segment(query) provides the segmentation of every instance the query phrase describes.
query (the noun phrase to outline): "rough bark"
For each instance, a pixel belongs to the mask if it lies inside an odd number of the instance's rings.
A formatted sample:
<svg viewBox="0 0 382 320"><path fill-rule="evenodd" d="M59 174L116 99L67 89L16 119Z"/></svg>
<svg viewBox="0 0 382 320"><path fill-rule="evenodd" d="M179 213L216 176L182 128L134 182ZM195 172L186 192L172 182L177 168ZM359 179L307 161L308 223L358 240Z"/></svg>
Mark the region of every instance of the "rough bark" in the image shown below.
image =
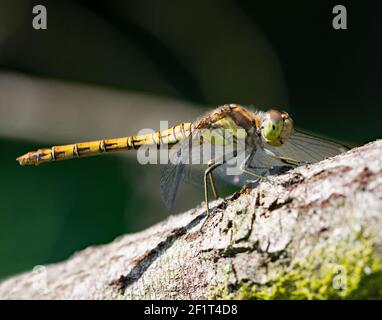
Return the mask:
<svg viewBox="0 0 382 320"><path fill-rule="evenodd" d="M381 261L382 227L382 140L351 150L346 153L313 165L303 166L263 182L253 189L245 188L227 200L215 201L213 213L204 225L205 213L203 206L170 217L164 221L142 232L123 236L106 245L90 247L76 254L67 261L47 266L6 280L0 284L0 298L56 299L158 299L243 298L380 298L382 290Z"/></svg>

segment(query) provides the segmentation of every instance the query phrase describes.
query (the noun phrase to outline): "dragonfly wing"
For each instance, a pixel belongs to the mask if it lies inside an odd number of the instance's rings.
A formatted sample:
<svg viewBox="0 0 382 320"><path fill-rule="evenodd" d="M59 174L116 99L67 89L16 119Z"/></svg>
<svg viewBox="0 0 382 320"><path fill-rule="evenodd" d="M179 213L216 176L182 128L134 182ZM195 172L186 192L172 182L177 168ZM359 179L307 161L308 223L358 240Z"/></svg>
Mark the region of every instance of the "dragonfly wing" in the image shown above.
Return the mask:
<svg viewBox="0 0 382 320"><path fill-rule="evenodd" d="M213 171L213 173L216 178L216 182L219 189L219 186L224 184L225 183L236 186L242 186L249 180L254 180L252 179L254 178L243 172L239 173L241 174L228 175L227 172L228 166L227 164L223 164L223 165L217 168Z"/></svg>
<svg viewBox="0 0 382 320"><path fill-rule="evenodd" d="M168 164L164 168L161 175L160 182L160 190L162 199L169 210L173 207L178 190L181 182L185 174L186 160L189 155L188 148L189 141L190 141L188 137L184 143L179 143L173 146L170 151L169 160Z"/></svg>
<svg viewBox="0 0 382 320"><path fill-rule="evenodd" d="M198 186L202 186L203 180L203 175L204 171L207 166L202 164L203 162L202 155L202 151L200 143L200 131L194 131L191 135L182 141L174 145L169 151L169 161L164 168L161 175L160 184L161 197L168 209L173 207L178 191L182 181L189 182Z"/></svg>
<svg viewBox="0 0 382 320"><path fill-rule="evenodd" d="M278 147L269 146L264 140L263 142L264 148L258 148L247 168L247 170L258 176L279 175L300 164L317 162L324 159L341 153L347 150L348 148L336 142L323 138L299 131L296 131L292 137L283 145ZM242 185L248 180L254 180L253 176L246 175L245 173L239 176L228 176L224 174L225 167L220 167L221 176L226 180L238 185Z"/></svg>
<svg viewBox="0 0 382 320"><path fill-rule="evenodd" d="M288 170L295 166L294 165L286 163L275 157L271 157L268 153L263 150L259 148L254 154L246 169L248 171L259 177L264 177L270 175L275 175L286 172ZM227 171L228 168L233 165L239 168L243 161L240 162L240 154L238 158L232 159L236 163L227 163L217 168L214 172L219 179L228 183L232 185L241 186L245 185L250 181L253 186L253 181L258 179L252 175L242 171L237 174L229 175ZM246 152L246 156L251 153L250 150Z"/></svg>
<svg viewBox="0 0 382 320"><path fill-rule="evenodd" d="M164 169L161 176L160 182L160 186L161 196L167 208L170 209L173 207L178 190L184 174L184 166L186 165L180 164L176 165L172 164L168 164Z"/></svg>
<svg viewBox="0 0 382 320"><path fill-rule="evenodd" d="M168 208L172 208L182 180L198 186L203 186L203 181L204 173L210 160L215 163L221 161L224 155L226 159L232 158L234 140L233 136L218 127L206 129L209 131L197 130L193 131L191 135L183 141L173 146L170 153L169 159L169 163L164 169L161 176L160 185L161 195L163 200ZM210 140L205 137L211 137L212 134L216 143L212 144ZM238 147L244 147L240 145Z"/></svg>
<svg viewBox="0 0 382 320"><path fill-rule="evenodd" d="M248 174L244 172L236 176L229 176L225 174L225 180L237 185L241 186L245 184L249 181L253 182L256 178L254 175L261 177L264 177L270 175L275 175L286 172L286 171L295 166L294 165L288 164L281 160L276 157L272 157L264 149L258 148L251 159L246 168L246 170L254 174L255 175ZM225 167L218 169L221 171L225 170ZM219 174L224 176L224 171Z"/></svg>
<svg viewBox="0 0 382 320"><path fill-rule="evenodd" d="M275 174L282 168L286 166L292 167L294 165L286 163L278 158L270 155L267 151L260 148L257 149L251 162L248 167L251 171L258 175L263 176Z"/></svg>
<svg viewBox="0 0 382 320"><path fill-rule="evenodd" d="M324 159L342 153L348 149L340 144L330 140L299 131L296 131L285 144L278 147L274 147L269 145L263 140L263 148L258 147L251 161L248 165L247 170L252 172L258 176L276 175L282 173L300 164L317 162ZM216 154L211 154L206 160L202 151L211 148L211 144L207 141L200 143L200 132L194 131L192 135L183 142L173 146L177 150L170 159L170 163L165 168L162 174L160 185L162 197L168 209L172 207L181 182L183 180L198 186L202 186L204 172L207 167L208 160L216 158ZM213 171L217 177L217 183L222 182L227 182L234 185L244 185L247 180L254 180L254 177L245 173L231 175L227 174L227 169L232 166L240 166L239 160L247 157L252 152L246 148L239 148L237 157L233 158L228 157L228 161ZM225 135L225 141L229 141ZM218 131L214 130L215 135ZM222 152L218 150L219 155ZM292 161L284 161L288 159Z"/></svg>
<svg viewBox="0 0 382 320"><path fill-rule="evenodd" d="M336 142L300 131L296 131L289 139L287 142L280 146L276 147L271 146L264 142L264 148L279 157L287 158L295 160L300 164L309 163L314 163L339 154L348 150L348 148Z"/></svg>

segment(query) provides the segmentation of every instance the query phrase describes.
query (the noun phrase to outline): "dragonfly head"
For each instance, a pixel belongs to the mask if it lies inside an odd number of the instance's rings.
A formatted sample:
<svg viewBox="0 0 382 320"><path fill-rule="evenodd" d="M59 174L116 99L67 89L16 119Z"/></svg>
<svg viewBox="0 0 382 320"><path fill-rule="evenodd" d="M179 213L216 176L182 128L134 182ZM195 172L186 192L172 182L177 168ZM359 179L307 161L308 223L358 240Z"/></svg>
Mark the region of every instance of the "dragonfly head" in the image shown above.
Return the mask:
<svg viewBox="0 0 382 320"><path fill-rule="evenodd" d="M264 113L262 119L260 128L261 134L265 141L269 144L273 146L279 146L286 142L289 138L293 131L293 122L288 113L283 111L279 111L274 109L271 109Z"/></svg>

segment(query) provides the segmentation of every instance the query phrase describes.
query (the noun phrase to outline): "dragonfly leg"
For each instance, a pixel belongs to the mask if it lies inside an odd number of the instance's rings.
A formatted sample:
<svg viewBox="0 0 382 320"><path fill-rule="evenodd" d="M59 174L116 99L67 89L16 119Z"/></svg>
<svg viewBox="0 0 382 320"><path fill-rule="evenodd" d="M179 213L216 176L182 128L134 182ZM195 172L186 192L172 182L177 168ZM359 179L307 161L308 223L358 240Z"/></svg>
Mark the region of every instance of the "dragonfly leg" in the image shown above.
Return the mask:
<svg viewBox="0 0 382 320"><path fill-rule="evenodd" d="M271 151L267 149L263 149L268 155L285 163L291 165L295 165L295 166L303 164L307 164L305 163L291 158L280 156L279 156L275 154Z"/></svg>
<svg viewBox="0 0 382 320"><path fill-rule="evenodd" d="M209 175L211 188L214 195L215 199L218 199L219 197L215 183L215 180L212 172L211 171Z"/></svg>
<svg viewBox="0 0 382 320"><path fill-rule="evenodd" d="M243 165L240 169L242 172L254 177L258 179L266 180L267 178L263 176L259 175L258 175L254 173L249 170L246 169L247 167Z"/></svg>
<svg viewBox="0 0 382 320"><path fill-rule="evenodd" d="M240 171L256 178L258 179L256 180L268 180L267 177L255 174L255 173L249 170L248 171L248 167L252 161L254 156L256 152L256 149L254 149L251 153L240 166Z"/></svg>
<svg viewBox="0 0 382 320"><path fill-rule="evenodd" d="M211 177L212 173L212 171L221 165L223 164L221 163L215 163L211 162L208 164L208 168L205 170L204 175L204 191L205 195L206 211L206 222L209 215L209 208L208 189L208 185L207 181L208 177ZM214 193L216 193L216 189L215 187L211 188L214 190L215 189Z"/></svg>
<svg viewBox="0 0 382 320"><path fill-rule="evenodd" d="M242 172L247 174L256 178L256 181L260 180L265 181L269 181L267 182L271 181L265 176L258 175L253 172L249 170L247 170L248 166L248 164L243 163L243 164L240 168L240 169Z"/></svg>
<svg viewBox="0 0 382 320"><path fill-rule="evenodd" d="M209 209L208 194L207 177L208 173L207 172L208 169L207 169L204 174L204 192L206 207L206 215L208 218L209 214Z"/></svg>

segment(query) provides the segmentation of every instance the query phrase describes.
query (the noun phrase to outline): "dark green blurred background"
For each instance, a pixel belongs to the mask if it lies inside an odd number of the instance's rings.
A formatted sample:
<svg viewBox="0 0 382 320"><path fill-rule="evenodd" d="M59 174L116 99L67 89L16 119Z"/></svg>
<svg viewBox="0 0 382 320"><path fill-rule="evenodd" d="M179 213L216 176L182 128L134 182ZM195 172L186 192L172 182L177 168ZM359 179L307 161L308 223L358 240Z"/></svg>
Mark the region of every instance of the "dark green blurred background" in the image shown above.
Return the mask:
<svg viewBox="0 0 382 320"><path fill-rule="evenodd" d="M159 128L159 120L170 119L173 123L190 120L207 109L225 103L251 104L266 109L272 105L290 111L298 127L351 144L361 144L381 137L382 100L381 91L382 61L380 5L377 1L341 2L348 10L348 30L337 31L332 28L332 9L337 1L104 1L56 1L0 0L0 278L29 269L36 265L56 262L89 245L109 242L119 235L143 229L162 219L169 214L159 198L159 168L143 167L136 163L134 156L108 156L23 168L16 163L15 157L38 147L132 134L145 127ZM202 201L201 192L187 187L181 193L174 212L192 207ZM48 12L48 30L35 31L32 27L32 6L44 3Z"/></svg>

